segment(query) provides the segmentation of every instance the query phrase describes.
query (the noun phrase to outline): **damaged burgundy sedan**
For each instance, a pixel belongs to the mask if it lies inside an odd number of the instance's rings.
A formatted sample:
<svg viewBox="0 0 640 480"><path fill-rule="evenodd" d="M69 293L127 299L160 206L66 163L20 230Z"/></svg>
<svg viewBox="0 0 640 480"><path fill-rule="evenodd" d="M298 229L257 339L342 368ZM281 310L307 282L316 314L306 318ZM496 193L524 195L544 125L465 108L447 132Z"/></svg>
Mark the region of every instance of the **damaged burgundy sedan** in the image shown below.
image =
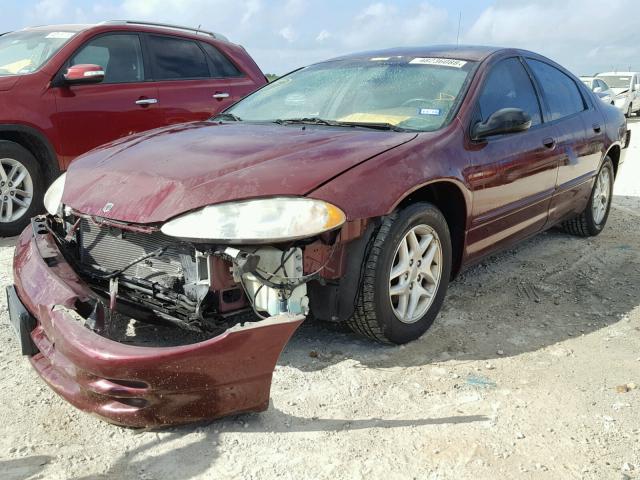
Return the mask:
<svg viewBox="0 0 640 480"><path fill-rule="evenodd" d="M19 239L14 262L15 287L8 290L11 316L33 365L52 388L75 405L118 424L141 426L177 423L266 408L274 365L286 342L306 315L332 322L346 322L355 331L377 341L399 344L418 338L431 326L442 304L450 279L462 268L487 255L555 225L581 236L598 235L607 221L614 179L629 141L625 120L618 110L601 102L570 73L544 57L520 50L473 47L388 50L343 57L298 70L256 92L212 120L159 129L99 148L79 159L48 190L45 201L49 215L35 218Z"/></svg>

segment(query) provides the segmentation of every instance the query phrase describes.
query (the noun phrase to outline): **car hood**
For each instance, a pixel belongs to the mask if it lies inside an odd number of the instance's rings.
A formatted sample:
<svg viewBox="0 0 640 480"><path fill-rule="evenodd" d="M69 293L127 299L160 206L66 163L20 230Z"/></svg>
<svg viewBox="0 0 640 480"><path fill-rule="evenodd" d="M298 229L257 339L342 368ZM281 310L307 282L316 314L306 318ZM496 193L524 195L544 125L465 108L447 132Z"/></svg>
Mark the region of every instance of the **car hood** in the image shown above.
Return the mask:
<svg viewBox="0 0 640 480"><path fill-rule="evenodd" d="M163 222L179 214L211 204L262 196L287 195L304 195L348 169L383 152L415 138L417 134L356 128L266 125L261 124L198 122L159 129L99 148L74 161L68 171L62 203L81 213L129 223L147 224Z"/></svg>
<svg viewBox="0 0 640 480"><path fill-rule="evenodd" d="M613 88L612 86L611 90L617 95L624 94L628 94L631 90L631 89L626 87L624 88Z"/></svg>
<svg viewBox="0 0 640 480"><path fill-rule="evenodd" d="M5 91L11 90L15 85L18 81L19 77L17 76L0 76L0 92Z"/></svg>

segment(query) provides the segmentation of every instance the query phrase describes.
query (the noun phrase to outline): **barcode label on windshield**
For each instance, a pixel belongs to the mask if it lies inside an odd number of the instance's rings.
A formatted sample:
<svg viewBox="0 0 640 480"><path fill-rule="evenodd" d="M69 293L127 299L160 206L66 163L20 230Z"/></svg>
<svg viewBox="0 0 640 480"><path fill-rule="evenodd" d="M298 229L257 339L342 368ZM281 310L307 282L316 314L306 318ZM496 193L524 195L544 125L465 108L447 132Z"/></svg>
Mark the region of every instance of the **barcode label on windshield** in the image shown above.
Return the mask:
<svg viewBox="0 0 640 480"><path fill-rule="evenodd" d="M462 68L467 62L462 60L443 58L418 57L413 59L408 63L412 64L431 65L444 66L456 68Z"/></svg>

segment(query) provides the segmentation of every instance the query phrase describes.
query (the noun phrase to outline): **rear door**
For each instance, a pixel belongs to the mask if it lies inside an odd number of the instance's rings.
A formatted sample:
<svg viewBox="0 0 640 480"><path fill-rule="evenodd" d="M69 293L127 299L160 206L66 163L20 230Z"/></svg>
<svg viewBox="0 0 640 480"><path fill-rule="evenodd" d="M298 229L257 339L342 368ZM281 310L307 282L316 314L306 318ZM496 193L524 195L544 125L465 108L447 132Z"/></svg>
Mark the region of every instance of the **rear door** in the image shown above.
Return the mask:
<svg viewBox="0 0 640 480"><path fill-rule="evenodd" d="M54 125L59 130L61 138L62 161L65 166L74 158L98 146L134 133L159 127L164 125L164 119L157 107L158 89L152 84L145 82L147 69L144 60L141 41L137 33L107 33L92 38L72 56L62 70L66 71L67 66L81 64L97 64L105 69L105 80L99 84L76 85L63 85L53 88L57 111L53 118Z"/></svg>
<svg viewBox="0 0 640 480"><path fill-rule="evenodd" d="M205 120L231 105L253 89L253 82L240 71L236 66L211 44L180 37L167 35L147 34L145 38L147 51L151 61L154 84L159 90L159 105L167 125L183 122Z"/></svg>
<svg viewBox="0 0 640 480"><path fill-rule="evenodd" d="M468 253L471 258L482 256L541 230L546 222L550 200L555 188L560 153L556 145L558 135L554 126L544 121L539 97L532 79L519 56L500 60L491 68L481 88L477 103L477 117L472 123L486 120L495 112L504 108L518 108L529 114L532 120L531 128L524 132L496 135L474 143L470 147L474 168L470 181L473 191L473 223L468 235Z"/></svg>
<svg viewBox="0 0 640 480"><path fill-rule="evenodd" d="M563 218L583 210L591 191L593 178L597 172L602 156L605 138L604 118L592 100L585 95L574 79L554 66L541 60L529 58L527 61L540 87L546 108L545 116L547 121L556 127L558 134L556 148L563 153L559 167L555 193L550 206L549 223L556 223Z"/></svg>

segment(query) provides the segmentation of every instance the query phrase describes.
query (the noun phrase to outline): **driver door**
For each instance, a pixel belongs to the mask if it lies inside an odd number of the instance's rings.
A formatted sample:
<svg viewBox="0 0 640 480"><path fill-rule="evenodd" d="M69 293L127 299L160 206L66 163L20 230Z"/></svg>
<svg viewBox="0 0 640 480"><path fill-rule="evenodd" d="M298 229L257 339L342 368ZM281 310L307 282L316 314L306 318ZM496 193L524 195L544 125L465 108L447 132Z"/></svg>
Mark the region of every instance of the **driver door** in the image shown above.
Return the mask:
<svg viewBox="0 0 640 480"><path fill-rule="evenodd" d="M81 64L95 64L105 68L105 78L101 83L81 85L63 85L53 88L57 111L53 118L55 126L61 133L62 155L61 159L65 167L76 157L98 146L135 133L159 127L164 125L164 118L158 107L158 91L156 86L145 82L145 67L139 35L135 33L115 33L93 37L71 57L67 66Z"/></svg>
<svg viewBox="0 0 640 480"><path fill-rule="evenodd" d="M476 117L473 123L486 121L491 114L503 108L519 108L529 114L532 120L531 128L523 132L496 135L469 144L468 148L473 166L468 179L473 191L473 216L471 228L468 235L468 254L470 258L478 258L540 231L546 223L550 201L554 192L559 163L564 154L557 147L557 133L554 126L543 122L540 99L532 78L519 57L512 57L500 61L490 68L476 101Z"/></svg>

